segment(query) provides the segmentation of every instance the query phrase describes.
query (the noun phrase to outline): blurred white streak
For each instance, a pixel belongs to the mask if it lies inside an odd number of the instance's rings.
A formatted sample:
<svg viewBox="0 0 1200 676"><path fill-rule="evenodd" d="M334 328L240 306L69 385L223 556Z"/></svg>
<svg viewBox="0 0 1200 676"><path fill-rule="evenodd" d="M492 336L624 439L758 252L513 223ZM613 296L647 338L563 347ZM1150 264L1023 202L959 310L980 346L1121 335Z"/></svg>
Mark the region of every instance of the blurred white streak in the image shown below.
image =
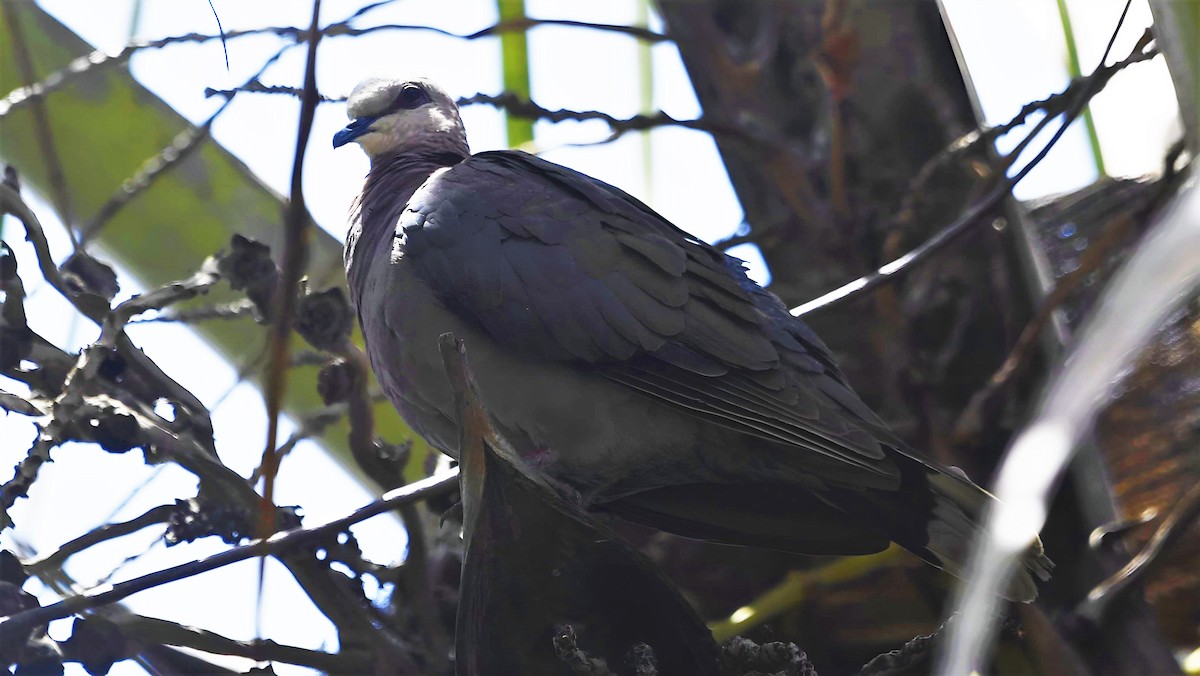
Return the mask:
<svg viewBox="0 0 1200 676"><path fill-rule="evenodd" d="M999 596L1033 537L1043 526L1050 497L1079 440L1086 435L1121 371L1135 358L1168 313L1200 283L1200 189L1196 189L1197 171L1193 171L1187 182L1109 286L1103 298L1081 333L1077 344L1049 386L1037 415L1013 442L1001 466L995 491L1000 502L988 514L983 538L976 541L968 575L959 588L958 617L949 627L948 647L940 654L936 673L949 676L979 672L988 657L997 624L995 618Z"/></svg>

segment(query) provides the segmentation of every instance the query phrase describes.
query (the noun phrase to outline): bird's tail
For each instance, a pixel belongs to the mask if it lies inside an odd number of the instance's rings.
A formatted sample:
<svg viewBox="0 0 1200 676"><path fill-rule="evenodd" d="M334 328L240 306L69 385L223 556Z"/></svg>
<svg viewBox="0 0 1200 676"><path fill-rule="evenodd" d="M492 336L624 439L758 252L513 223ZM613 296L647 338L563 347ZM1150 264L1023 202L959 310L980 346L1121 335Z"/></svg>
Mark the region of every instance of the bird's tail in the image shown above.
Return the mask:
<svg viewBox="0 0 1200 676"><path fill-rule="evenodd" d="M993 497L955 468L943 469L900 453L893 456L901 473L901 484L887 489L854 489L830 487L821 491L807 491L788 484L703 484L671 486L635 494L602 506L621 517L683 536L727 544L764 547L810 555L854 555L883 551L892 540L927 562L960 578L964 577L972 542L981 529L981 519ZM1031 602L1038 596L1035 579L1047 580L1053 565L1045 556L1040 541L1032 543L1023 566L1004 595L1009 600Z"/></svg>
<svg viewBox="0 0 1200 676"><path fill-rule="evenodd" d="M939 469L911 460L909 470L916 469L921 472L928 487L927 517L923 529L901 528L892 537L900 544L930 563L960 578L964 578L972 544L982 529L982 520L989 503L996 501L993 496L967 479L966 475L956 468ZM1049 579L1053 564L1045 555L1040 539L1034 539L1025 555L1022 567L1013 578L1004 596L1012 601L1031 602L1037 598L1038 590L1034 578L1044 581Z"/></svg>

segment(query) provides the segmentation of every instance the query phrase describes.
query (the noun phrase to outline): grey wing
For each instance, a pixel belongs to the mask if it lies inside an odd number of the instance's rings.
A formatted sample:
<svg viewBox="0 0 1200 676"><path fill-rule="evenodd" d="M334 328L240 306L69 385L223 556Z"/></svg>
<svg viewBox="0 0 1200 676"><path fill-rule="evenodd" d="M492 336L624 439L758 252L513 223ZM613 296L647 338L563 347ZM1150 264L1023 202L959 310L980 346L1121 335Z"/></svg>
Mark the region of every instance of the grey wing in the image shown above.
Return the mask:
<svg viewBox="0 0 1200 676"><path fill-rule="evenodd" d="M773 442L820 454L864 484L891 487L898 481L898 472L873 433L884 428L846 385L823 344L804 324L791 317L781 302L748 279L740 262L689 236L632 197L607 184L524 153L505 151L477 155L432 178L413 196L400 222L406 256L448 307L479 322L492 337L509 348L553 360L567 360L707 420Z"/></svg>

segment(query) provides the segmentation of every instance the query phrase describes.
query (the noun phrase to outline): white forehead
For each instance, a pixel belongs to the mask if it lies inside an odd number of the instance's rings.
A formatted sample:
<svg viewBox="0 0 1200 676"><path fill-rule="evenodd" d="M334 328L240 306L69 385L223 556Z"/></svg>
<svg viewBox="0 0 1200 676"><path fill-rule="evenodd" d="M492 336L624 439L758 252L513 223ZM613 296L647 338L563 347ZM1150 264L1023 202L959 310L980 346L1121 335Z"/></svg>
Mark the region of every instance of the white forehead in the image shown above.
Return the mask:
<svg viewBox="0 0 1200 676"><path fill-rule="evenodd" d="M387 110L396 99L404 85L411 83L420 85L430 94L431 98L440 103L449 97L434 83L422 77L407 78L385 77L371 77L360 82L353 90L347 100L347 114L351 119L380 114Z"/></svg>

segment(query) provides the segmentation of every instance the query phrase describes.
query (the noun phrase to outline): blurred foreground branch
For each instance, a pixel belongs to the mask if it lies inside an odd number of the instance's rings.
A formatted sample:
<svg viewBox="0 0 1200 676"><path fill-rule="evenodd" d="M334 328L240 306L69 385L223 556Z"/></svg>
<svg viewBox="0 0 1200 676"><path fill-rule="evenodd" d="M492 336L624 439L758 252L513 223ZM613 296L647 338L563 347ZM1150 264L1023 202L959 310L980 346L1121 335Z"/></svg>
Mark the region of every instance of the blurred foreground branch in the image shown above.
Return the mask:
<svg viewBox="0 0 1200 676"><path fill-rule="evenodd" d="M987 518L985 535L976 543L970 571L959 601L960 617L938 671L954 675L977 668L989 650L996 592L1003 587L1025 546L1041 528L1046 518L1048 501L1079 440L1087 433L1099 408L1118 379L1119 372L1134 357L1164 317L1190 291L1200 285L1200 269L1195 264L1194 252L1200 249L1200 191L1194 169L1187 188L1179 194L1106 291L1100 305L1085 326L1073 350L1048 388L1038 413L1015 440L1004 458L996 484L998 501Z"/></svg>

